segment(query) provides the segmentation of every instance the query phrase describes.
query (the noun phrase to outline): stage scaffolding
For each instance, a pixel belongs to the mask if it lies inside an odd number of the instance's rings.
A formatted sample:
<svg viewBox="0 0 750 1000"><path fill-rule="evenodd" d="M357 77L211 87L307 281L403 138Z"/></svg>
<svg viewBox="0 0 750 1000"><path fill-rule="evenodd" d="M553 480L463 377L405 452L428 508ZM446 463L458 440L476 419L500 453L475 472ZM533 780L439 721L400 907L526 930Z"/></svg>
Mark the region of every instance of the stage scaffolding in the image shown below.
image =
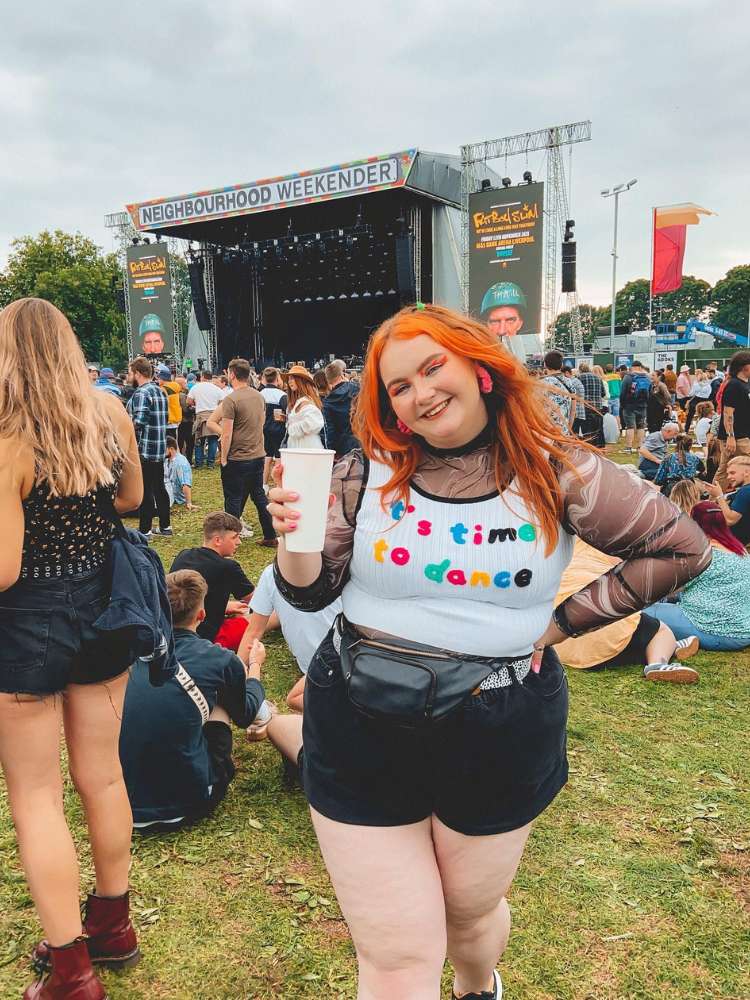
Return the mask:
<svg viewBox="0 0 750 1000"><path fill-rule="evenodd" d="M543 337L549 334L557 312L557 283L559 246L562 241L569 210L562 147L591 140L591 121L583 121L566 125L552 127L498 139L463 145L461 149L462 273L464 307L468 312L469 300L469 253L470 249L469 196L481 188L482 168L488 161L543 150L546 154L544 275L543 276ZM574 351L581 351L583 343L578 293L567 293L566 307L571 313L571 330Z"/></svg>
<svg viewBox="0 0 750 1000"><path fill-rule="evenodd" d="M208 355L208 369L212 371L216 370L218 355L216 308L214 274L214 256L213 249L206 243L201 243L200 254L204 265L203 276L204 286L211 325L211 330L202 332L206 343Z"/></svg>

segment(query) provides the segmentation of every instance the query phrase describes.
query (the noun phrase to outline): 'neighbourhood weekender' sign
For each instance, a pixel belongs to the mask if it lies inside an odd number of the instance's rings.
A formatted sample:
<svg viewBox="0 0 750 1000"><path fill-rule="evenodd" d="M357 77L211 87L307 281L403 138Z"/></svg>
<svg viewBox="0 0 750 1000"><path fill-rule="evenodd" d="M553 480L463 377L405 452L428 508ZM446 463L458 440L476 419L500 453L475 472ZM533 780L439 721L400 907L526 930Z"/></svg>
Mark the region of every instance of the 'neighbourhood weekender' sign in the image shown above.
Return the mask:
<svg viewBox="0 0 750 1000"><path fill-rule="evenodd" d="M405 183L417 152L413 149L325 168L223 188L128 205L127 209L137 230L147 230L264 211L401 186Z"/></svg>

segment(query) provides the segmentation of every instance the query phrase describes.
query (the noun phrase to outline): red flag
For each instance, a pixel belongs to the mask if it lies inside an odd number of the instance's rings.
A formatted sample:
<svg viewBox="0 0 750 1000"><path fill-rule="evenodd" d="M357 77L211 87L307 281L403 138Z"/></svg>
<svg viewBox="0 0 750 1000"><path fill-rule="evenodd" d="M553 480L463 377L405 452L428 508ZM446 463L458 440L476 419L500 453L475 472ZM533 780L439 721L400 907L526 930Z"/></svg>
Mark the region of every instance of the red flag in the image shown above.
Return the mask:
<svg viewBox="0 0 750 1000"><path fill-rule="evenodd" d="M686 226L699 224L701 215L713 215L713 212L693 203L682 203L673 205L657 207L653 211L653 258L651 278L651 295L653 296L678 289L682 282L682 271L686 240Z"/></svg>
<svg viewBox="0 0 750 1000"><path fill-rule="evenodd" d="M652 296L676 290L681 286L683 261L686 242L686 226L682 225L654 228L653 267L651 281L651 292Z"/></svg>

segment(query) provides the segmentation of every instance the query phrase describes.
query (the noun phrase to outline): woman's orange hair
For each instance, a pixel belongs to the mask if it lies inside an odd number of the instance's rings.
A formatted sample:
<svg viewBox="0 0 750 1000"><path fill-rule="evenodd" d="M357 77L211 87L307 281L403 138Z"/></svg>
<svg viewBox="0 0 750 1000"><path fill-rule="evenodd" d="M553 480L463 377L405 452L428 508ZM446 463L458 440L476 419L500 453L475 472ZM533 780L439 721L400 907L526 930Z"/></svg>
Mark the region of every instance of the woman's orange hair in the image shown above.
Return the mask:
<svg viewBox="0 0 750 1000"><path fill-rule="evenodd" d="M383 500L388 496L407 501L409 496L409 484L422 454L418 440L400 432L378 369L385 344L392 338L409 340L423 333L455 354L479 363L488 370L492 378L496 432L493 446L496 481L499 490L514 477L517 492L535 515L549 554L556 544L562 512L562 499L557 474L549 459L569 468L575 468L567 452L572 440L550 419L547 395L555 392L554 388L531 378L523 365L497 343L486 327L468 317L439 306L406 307L382 324L369 341L352 427L368 458L384 463L392 469L393 475L381 489Z"/></svg>

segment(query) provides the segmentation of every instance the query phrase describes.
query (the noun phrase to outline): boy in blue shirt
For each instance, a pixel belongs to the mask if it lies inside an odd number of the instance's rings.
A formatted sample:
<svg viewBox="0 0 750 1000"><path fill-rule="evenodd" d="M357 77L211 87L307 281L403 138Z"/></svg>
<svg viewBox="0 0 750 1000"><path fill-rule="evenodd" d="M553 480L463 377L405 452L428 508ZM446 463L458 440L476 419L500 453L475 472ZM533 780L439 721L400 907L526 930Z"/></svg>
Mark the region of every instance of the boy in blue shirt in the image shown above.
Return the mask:
<svg viewBox="0 0 750 1000"><path fill-rule="evenodd" d="M193 510L192 497L192 469L187 458L180 453L177 440L169 435L166 440L166 455L164 469L165 486L169 495L172 504L185 505L187 510Z"/></svg>
<svg viewBox="0 0 750 1000"><path fill-rule="evenodd" d="M197 636L196 629L205 616L203 603L208 587L201 575L190 569L168 574L167 584L174 625L175 649L182 671L158 688L150 686L147 665L138 661L132 671L125 700L120 740L120 756L136 829L155 831L170 830L211 814L225 794L234 775L231 723L245 729L252 724L265 697L259 674L266 652L259 640L242 639L237 654Z"/></svg>

